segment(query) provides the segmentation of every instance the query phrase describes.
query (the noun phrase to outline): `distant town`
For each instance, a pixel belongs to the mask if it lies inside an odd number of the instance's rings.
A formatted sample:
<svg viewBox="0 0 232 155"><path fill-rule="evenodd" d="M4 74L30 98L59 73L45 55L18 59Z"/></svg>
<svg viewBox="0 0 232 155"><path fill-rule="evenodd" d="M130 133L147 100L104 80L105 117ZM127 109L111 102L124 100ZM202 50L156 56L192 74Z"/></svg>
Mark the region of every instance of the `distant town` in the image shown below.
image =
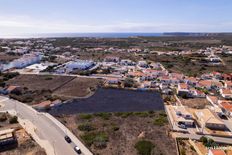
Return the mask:
<svg viewBox="0 0 232 155"><path fill-rule="evenodd" d="M232 41L230 36L224 35L196 36L168 36L146 37L112 38L48 38L26 39L0 39L0 46L0 150L3 155L17 151L23 154L35 153L52 155L77 154L83 154L87 155L96 154L106 155L111 154L162 154L169 155L173 154L186 155L232 155Z"/></svg>

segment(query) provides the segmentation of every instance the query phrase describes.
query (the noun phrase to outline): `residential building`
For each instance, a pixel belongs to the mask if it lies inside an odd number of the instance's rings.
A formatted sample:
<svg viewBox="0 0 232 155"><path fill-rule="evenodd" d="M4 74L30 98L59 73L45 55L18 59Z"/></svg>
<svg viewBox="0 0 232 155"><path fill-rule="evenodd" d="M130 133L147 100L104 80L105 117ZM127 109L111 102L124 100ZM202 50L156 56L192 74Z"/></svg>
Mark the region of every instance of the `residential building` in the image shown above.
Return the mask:
<svg viewBox="0 0 232 155"><path fill-rule="evenodd" d="M119 57L112 56L108 56L103 60L106 62L116 62L114 63L119 62L120 58L119 60Z"/></svg>
<svg viewBox="0 0 232 155"><path fill-rule="evenodd" d="M194 125L194 121L192 116L186 109L186 107L182 106L170 106L169 108L173 118L176 124L179 125L184 124L186 126L190 127Z"/></svg>
<svg viewBox="0 0 232 155"><path fill-rule="evenodd" d="M232 99L232 89L220 89L220 93L223 98L228 99Z"/></svg>
<svg viewBox="0 0 232 155"><path fill-rule="evenodd" d="M225 83L225 88L230 89L232 89L232 81L227 81L223 82Z"/></svg>
<svg viewBox="0 0 232 155"><path fill-rule="evenodd" d="M190 96L190 92L189 87L186 83L179 83L177 89L177 94L180 96L184 96L189 97Z"/></svg>
<svg viewBox="0 0 232 155"><path fill-rule="evenodd" d="M74 61L71 61L67 63L66 63L65 67L67 72L70 72L76 69L82 70L86 70L91 68L95 65L93 61L89 60L78 60Z"/></svg>
<svg viewBox="0 0 232 155"><path fill-rule="evenodd" d="M226 115L230 117L232 117L232 102L230 101L221 101L223 102L219 102L221 103L219 104L222 110L225 114Z"/></svg>
<svg viewBox="0 0 232 155"><path fill-rule="evenodd" d="M214 130L225 130L226 128L225 124L219 119L208 109L200 109L195 111L195 115L197 119L198 124L203 128L207 127L208 128Z"/></svg>
<svg viewBox="0 0 232 155"><path fill-rule="evenodd" d="M215 149L211 149L208 151L208 155L225 155L227 154L223 151L225 150Z"/></svg>
<svg viewBox="0 0 232 155"><path fill-rule="evenodd" d="M13 129L6 129L4 130L0 130L0 151L8 150L9 149L15 146L17 146L17 140L15 134L15 130Z"/></svg>

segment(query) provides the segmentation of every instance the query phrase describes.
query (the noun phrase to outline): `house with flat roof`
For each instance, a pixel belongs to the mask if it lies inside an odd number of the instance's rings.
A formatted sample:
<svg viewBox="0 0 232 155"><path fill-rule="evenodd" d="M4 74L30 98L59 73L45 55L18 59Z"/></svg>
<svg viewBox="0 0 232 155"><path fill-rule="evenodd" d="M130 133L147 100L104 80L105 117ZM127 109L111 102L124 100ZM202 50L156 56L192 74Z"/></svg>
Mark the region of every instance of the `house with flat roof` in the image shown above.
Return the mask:
<svg viewBox="0 0 232 155"><path fill-rule="evenodd" d="M0 130L0 151L2 151L10 149L16 145L17 147L17 140L15 136L15 130L13 129L6 129L4 130Z"/></svg>
<svg viewBox="0 0 232 155"><path fill-rule="evenodd" d="M182 106L172 106L171 111L172 112L172 116L174 120L177 124L184 124L186 126L192 126L194 125L194 121L192 116L191 113L189 113L186 109L186 107Z"/></svg>
<svg viewBox="0 0 232 155"><path fill-rule="evenodd" d="M202 127L206 127L213 130L223 130L227 129L224 123L218 118L208 109L200 109L195 111L195 115L197 119L198 124Z"/></svg>

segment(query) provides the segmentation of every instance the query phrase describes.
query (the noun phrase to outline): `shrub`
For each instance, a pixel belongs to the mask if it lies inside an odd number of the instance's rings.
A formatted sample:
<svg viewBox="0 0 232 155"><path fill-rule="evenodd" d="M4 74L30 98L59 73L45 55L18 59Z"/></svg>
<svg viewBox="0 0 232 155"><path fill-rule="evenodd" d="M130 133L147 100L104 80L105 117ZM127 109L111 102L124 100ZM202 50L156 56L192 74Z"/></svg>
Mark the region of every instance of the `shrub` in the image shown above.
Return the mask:
<svg viewBox="0 0 232 155"><path fill-rule="evenodd" d="M165 115L161 114L157 117L159 118L155 118L154 121L154 125L157 125L162 126L166 124L167 122L167 118L165 113Z"/></svg>
<svg viewBox="0 0 232 155"><path fill-rule="evenodd" d="M185 149L182 148L180 152L181 155L186 155L186 153Z"/></svg>
<svg viewBox="0 0 232 155"><path fill-rule="evenodd" d="M109 118L113 115L110 113L97 113L94 115L100 117L105 120L109 120Z"/></svg>
<svg viewBox="0 0 232 155"><path fill-rule="evenodd" d="M115 112L115 116L122 117L123 118L127 118L129 116L133 115L133 112L117 112L116 114Z"/></svg>
<svg viewBox="0 0 232 155"><path fill-rule="evenodd" d="M16 116L14 116L10 118L9 123L12 124L18 123L18 117Z"/></svg>
<svg viewBox="0 0 232 155"><path fill-rule="evenodd" d="M92 115L90 114L81 114L78 116L82 119L91 119L92 117Z"/></svg>
<svg viewBox="0 0 232 155"><path fill-rule="evenodd" d="M137 149L139 155L151 155L152 153L152 149L153 151L154 146L150 141L142 140L140 141L139 141L135 144L135 148Z"/></svg>
<svg viewBox="0 0 232 155"><path fill-rule="evenodd" d="M92 133L86 133L80 137L84 140L84 142L90 147L93 143L95 147L101 149L106 147L107 146L108 136L106 133L102 132L95 133L91 132Z"/></svg>
<svg viewBox="0 0 232 155"><path fill-rule="evenodd" d="M90 124L82 124L78 126L78 129L82 131L87 131L88 132L96 129Z"/></svg>
<svg viewBox="0 0 232 155"><path fill-rule="evenodd" d="M147 112L134 112L134 115L141 117L148 117L149 115L149 113Z"/></svg>
<svg viewBox="0 0 232 155"><path fill-rule="evenodd" d="M120 129L119 126L118 126L114 124L112 124L112 130L114 131L118 131Z"/></svg>
<svg viewBox="0 0 232 155"><path fill-rule="evenodd" d="M133 79L131 78L126 78L124 82L124 87L133 87L135 83Z"/></svg>
<svg viewBox="0 0 232 155"><path fill-rule="evenodd" d="M5 122L7 120L7 116L6 113L1 113L0 116L0 122Z"/></svg>

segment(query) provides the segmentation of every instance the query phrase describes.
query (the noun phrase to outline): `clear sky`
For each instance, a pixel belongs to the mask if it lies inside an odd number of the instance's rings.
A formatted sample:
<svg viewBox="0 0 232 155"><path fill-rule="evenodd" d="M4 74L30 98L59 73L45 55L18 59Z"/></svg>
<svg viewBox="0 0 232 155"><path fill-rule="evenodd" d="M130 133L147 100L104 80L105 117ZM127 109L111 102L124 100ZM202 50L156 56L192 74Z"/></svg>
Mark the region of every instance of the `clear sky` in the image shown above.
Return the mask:
<svg viewBox="0 0 232 155"><path fill-rule="evenodd" d="M0 35L24 33L44 33L67 32L148 32L232 32L232 0L0 0Z"/></svg>

